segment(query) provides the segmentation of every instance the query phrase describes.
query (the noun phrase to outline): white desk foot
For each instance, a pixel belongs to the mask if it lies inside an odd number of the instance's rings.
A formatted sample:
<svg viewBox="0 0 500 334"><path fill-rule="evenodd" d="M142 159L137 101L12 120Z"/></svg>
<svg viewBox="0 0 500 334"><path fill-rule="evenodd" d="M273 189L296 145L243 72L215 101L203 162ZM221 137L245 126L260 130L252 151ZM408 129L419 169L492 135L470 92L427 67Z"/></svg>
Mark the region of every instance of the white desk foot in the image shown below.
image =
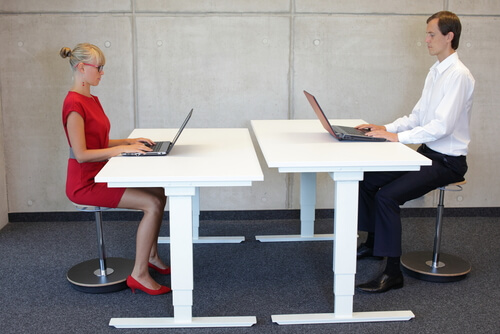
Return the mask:
<svg viewBox="0 0 500 334"><path fill-rule="evenodd" d="M256 317L252 316L240 317L194 317L189 321L180 321L173 318L112 318L110 321L109 326L113 326L117 328L179 328L188 327L192 328L211 327L250 327L255 324L257 321Z"/></svg>
<svg viewBox="0 0 500 334"><path fill-rule="evenodd" d="M217 243L241 243L246 240L244 236L215 236L211 237L207 236L208 237L200 237L196 239L193 239L193 243L196 244ZM158 237L158 243L161 244L170 243L170 238L168 237Z"/></svg>
<svg viewBox="0 0 500 334"><path fill-rule="evenodd" d="M257 241L264 242L285 242L308 241L330 241L334 240L334 234L314 234L313 236L291 235L264 235L255 237Z"/></svg>
<svg viewBox="0 0 500 334"><path fill-rule="evenodd" d="M272 315L272 321L281 325L308 324L342 323L367 322L403 321L407 321L415 317L411 311L385 311L381 312L353 312L351 316L336 316L335 313L309 314Z"/></svg>

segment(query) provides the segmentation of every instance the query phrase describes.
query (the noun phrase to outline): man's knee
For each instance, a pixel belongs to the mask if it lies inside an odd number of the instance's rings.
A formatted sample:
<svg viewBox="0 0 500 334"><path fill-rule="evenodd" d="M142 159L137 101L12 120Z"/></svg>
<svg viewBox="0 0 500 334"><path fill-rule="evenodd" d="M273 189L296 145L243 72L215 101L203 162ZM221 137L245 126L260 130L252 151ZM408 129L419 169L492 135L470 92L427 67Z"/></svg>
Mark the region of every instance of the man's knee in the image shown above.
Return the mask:
<svg viewBox="0 0 500 334"><path fill-rule="evenodd" d="M400 198L401 196L385 190L386 189L382 188L376 193L375 198L375 200L376 206L380 208L387 207L398 207L403 204L404 204Z"/></svg>

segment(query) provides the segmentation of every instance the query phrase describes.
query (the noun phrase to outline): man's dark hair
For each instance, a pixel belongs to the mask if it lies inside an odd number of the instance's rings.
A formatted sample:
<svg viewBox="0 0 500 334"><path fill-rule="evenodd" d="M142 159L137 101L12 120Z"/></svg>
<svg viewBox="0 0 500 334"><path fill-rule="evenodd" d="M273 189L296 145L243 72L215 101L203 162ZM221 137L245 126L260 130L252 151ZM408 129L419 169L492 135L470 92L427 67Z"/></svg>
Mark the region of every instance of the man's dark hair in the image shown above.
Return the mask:
<svg viewBox="0 0 500 334"><path fill-rule="evenodd" d="M427 23L434 19L438 18L438 26L442 34L446 35L450 32L454 32L454 37L451 43L452 48L455 50L459 47L459 41L461 33L461 24L459 18L454 13L447 11L441 11L434 14L427 19Z"/></svg>

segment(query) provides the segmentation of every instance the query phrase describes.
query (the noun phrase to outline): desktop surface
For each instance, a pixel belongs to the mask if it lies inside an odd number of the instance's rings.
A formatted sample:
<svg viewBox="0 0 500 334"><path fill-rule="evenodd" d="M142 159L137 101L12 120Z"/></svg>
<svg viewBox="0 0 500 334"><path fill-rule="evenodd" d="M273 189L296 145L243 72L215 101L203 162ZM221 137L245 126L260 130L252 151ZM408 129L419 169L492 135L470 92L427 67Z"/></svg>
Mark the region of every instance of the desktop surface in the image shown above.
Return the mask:
<svg viewBox="0 0 500 334"><path fill-rule="evenodd" d="M148 186L149 182L157 186L185 185L190 186L222 186L226 183L244 183L241 185L248 185L253 181L263 181L263 174L258 161L248 129L185 129L172 151L166 156L150 157L124 157L120 156L112 158L99 173L96 177L96 182L107 182L119 186L118 184L124 182L131 186L135 183L139 186ZM135 129L129 137L146 137L156 141L171 139L175 133L176 129Z"/></svg>
<svg viewBox="0 0 500 334"><path fill-rule="evenodd" d="M269 168L312 168L316 171L332 171L353 170L376 171L399 170L414 170L416 165L430 165L431 161L407 146L400 143L386 142L353 142L339 141L332 136L323 128L318 120L252 120L251 124ZM366 122L360 119L339 119L330 121L336 124L347 126L355 126Z"/></svg>

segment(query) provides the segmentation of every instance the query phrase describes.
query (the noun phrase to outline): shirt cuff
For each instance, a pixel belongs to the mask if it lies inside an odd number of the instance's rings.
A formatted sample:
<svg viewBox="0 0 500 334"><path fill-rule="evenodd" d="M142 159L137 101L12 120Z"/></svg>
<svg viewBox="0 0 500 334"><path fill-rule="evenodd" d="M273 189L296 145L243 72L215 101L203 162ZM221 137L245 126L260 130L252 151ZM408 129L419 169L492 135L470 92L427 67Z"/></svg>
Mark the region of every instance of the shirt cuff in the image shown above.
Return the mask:
<svg viewBox="0 0 500 334"><path fill-rule="evenodd" d="M386 129L386 131L395 133L396 131L396 127L391 123L392 124L388 124L384 125Z"/></svg>
<svg viewBox="0 0 500 334"><path fill-rule="evenodd" d="M398 141L404 144L410 144L410 136L409 132L411 131L404 131L397 134L398 137Z"/></svg>

